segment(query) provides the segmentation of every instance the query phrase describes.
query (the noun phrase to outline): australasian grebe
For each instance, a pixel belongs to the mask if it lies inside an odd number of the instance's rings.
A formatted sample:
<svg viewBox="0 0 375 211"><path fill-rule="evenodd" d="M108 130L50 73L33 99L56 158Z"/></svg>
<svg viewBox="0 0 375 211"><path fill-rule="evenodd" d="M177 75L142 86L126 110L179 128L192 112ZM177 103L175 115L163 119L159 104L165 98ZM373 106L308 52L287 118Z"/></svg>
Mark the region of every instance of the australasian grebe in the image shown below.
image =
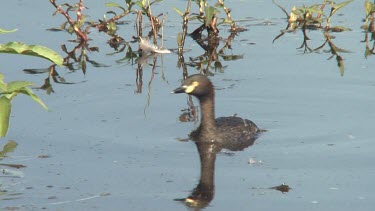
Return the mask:
<svg viewBox="0 0 375 211"><path fill-rule="evenodd" d="M249 120L234 116L226 117L220 117L215 119L214 89L213 85L209 79L205 75L195 74L187 77L179 88L175 89L172 93L185 93L197 97L200 103L201 113L201 119L200 126L190 134L191 139L198 141L204 141L224 143L238 142L242 142L246 143L249 139L253 139L255 135L261 131L256 125L256 124Z"/></svg>

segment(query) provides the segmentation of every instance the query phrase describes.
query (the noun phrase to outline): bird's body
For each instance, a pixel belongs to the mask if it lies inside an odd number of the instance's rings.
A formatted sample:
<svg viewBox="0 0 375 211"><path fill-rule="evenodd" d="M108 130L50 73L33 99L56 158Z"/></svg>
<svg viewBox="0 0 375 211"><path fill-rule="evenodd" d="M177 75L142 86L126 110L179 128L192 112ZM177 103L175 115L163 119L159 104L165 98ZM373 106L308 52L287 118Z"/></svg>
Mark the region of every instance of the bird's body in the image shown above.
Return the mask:
<svg viewBox="0 0 375 211"><path fill-rule="evenodd" d="M248 145L249 140L255 139L256 134L260 132L259 128L252 121L235 116L215 118L214 88L210 80L204 75L197 74L188 77L179 88L175 89L172 93L186 93L197 97L200 103L201 111L201 119L200 126L190 134L190 138L196 141L203 142L214 142L221 143L225 145L231 144L242 145Z"/></svg>

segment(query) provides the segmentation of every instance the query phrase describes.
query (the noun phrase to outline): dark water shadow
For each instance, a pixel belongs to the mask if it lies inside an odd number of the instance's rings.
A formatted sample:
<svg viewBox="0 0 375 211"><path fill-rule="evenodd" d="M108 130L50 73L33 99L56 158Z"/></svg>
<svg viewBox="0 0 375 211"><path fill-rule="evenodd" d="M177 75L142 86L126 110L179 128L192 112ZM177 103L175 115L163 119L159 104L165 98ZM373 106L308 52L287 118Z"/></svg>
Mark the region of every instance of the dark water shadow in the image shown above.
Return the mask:
<svg viewBox="0 0 375 211"><path fill-rule="evenodd" d="M214 199L215 191L215 163L217 154L221 152L222 149L233 151L241 151L253 145L255 141L259 136L259 134L254 134L246 139L236 142L216 142L194 141L200 158L200 178L199 182L196 187L192 190L191 194L185 198L174 199L182 203L187 207L192 208L195 210L199 210L209 206L210 202Z"/></svg>

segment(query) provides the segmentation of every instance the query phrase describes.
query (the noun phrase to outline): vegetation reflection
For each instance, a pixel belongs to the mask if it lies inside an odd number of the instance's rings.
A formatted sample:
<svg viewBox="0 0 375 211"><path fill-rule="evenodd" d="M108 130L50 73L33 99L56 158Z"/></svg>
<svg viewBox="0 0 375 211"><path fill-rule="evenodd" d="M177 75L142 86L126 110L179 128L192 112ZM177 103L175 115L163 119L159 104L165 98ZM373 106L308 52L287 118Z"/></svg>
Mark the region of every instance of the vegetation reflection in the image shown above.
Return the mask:
<svg viewBox="0 0 375 211"><path fill-rule="evenodd" d="M0 178L5 178L5 179L9 178L11 180L8 182L12 183L11 181L15 178L18 178L23 176L22 172L18 170L14 170L14 169L18 169L26 167L27 166L19 164L3 163L2 161L9 156L8 154L14 151L17 146L16 142L12 140L9 140L3 147L1 151L0 152ZM21 193L16 192L12 191L10 186L5 183L0 183L0 201L3 200L12 200L20 198ZM13 186L15 182L13 182L12 187Z"/></svg>
<svg viewBox="0 0 375 211"><path fill-rule="evenodd" d="M337 47L332 41L335 37L329 34L332 32L339 32L348 31L352 30L343 26L331 26L331 21L334 15L341 9L353 1L354 0L350 0L339 3L335 3L331 1L325 0L322 4L316 4L309 6L293 7L290 13L289 13L280 5L273 1L279 8L283 10L287 17L288 23L286 29L282 31L279 35L274 38L273 42L274 42L281 37L286 33L293 32L300 29L303 33L303 42L298 49L303 49L303 53L319 52L327 43L329 48L330 49L322 51L332 55L327 59L329 60L335 56L340 72L341 76L343 76L345 71L344 63L342 58L341 53L350 53L350 51L342 48ZM317 47L313 48L309 47L308 42L310 39L307 34L307 30L322 30L324 38L324 43ZM329 13L328 15L324 12L328 4L329 8Z"/></svg>

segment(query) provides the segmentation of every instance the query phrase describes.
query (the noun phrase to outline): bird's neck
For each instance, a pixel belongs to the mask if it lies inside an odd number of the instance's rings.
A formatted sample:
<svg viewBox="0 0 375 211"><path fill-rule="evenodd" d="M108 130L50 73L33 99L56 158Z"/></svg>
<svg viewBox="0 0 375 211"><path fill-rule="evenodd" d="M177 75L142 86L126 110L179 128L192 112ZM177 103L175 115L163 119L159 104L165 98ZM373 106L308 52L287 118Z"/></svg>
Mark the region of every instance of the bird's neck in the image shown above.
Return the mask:
<svg viewBox="0 0 375 211"><path fill-rule="evenodd" d="M209 95L199 98L200 102L201 112L201 130L206 131L214 131L216 127L215 124L215 120L214 101L214 95L215 94L211 93Z"/></svg>

